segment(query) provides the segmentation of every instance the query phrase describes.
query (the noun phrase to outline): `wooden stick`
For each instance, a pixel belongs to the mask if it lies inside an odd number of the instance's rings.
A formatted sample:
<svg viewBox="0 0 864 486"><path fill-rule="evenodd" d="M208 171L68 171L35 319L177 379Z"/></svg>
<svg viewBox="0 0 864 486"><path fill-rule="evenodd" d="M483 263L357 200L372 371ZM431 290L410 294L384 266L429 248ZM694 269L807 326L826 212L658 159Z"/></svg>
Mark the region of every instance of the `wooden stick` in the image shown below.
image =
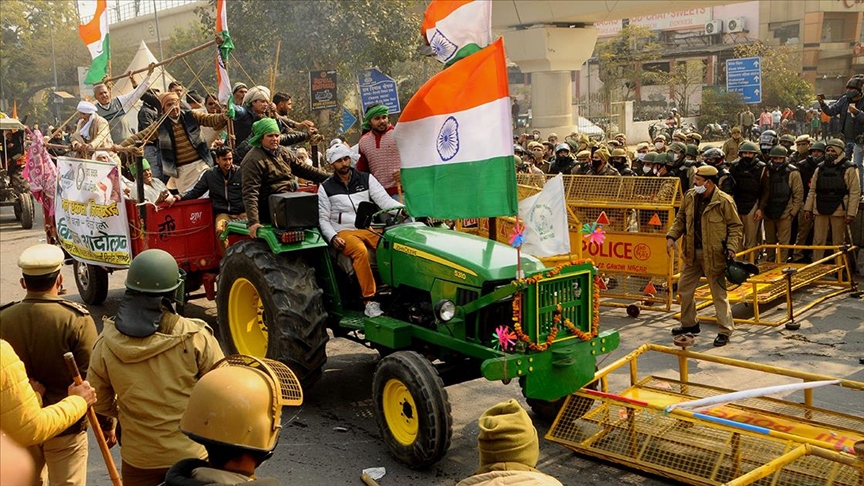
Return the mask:
<svg viewBox="0 0 864 486"><path fill-rule="evenodd" d="M92 408L88 406L87 411L87 417L90 424L97 439L98 444L110 476L113 485L118 486L122 486L122 481L115 465L103 433L100 426L95 412ZM64 359L75 384L80 385L82 381L78 367L73 354L70 351L64 354Z"/></svg>
<svg viewBox="0 0 864 486"><path fill-rule="evenodd" d="M169 64L176 60L187 56L213 46L217 44L217 40L213 38L213 40L194 48L171 57L167 59L154 64L152 67L154 68ZM122 75L104 79L99 83L105 84L136 74L148 71L151 67L148 65L147 67L137 70L125 73Z"/></svg>
<svg viewBox="0 0 864 486"><path fill-rule="evenodd" d="M269 89L271 93L271 100L273 95L275 92L275 85L277 72L278 68L281 44L281 39L279 39L277 43L275 59L275 62L271 72Z"/></svg>

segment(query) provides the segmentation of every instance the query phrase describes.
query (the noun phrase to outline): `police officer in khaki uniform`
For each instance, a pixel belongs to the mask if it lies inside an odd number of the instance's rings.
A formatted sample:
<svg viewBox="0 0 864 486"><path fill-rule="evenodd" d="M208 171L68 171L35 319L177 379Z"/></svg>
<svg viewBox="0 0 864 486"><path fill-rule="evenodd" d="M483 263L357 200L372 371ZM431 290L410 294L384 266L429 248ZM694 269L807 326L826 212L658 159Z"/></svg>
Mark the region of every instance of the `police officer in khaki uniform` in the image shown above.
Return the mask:
<svg viewBox="0 0 864 486"><path fill-rule="evenodd" d="M18 265L22 270L21 286L27 291L24 301L8 304L0 310L0 337L9 343L23 362L29 377L44 386L43 405L52 405L61 402L68 394L68 386L73 381L62 356L67 352L72 352L82 376L86 376L93 347L97 336L95 324L85 306L61 298L58 293L63 281L60 271L64 258L62 250L54 245L40 244L26 249L19 257ZM28 448L35 461L37 471L42 471L41 484L85 486L86 482L88 447L86 421L83 417L70 427L46 442ZM103 425L110 428L110 420ZM47 465L47 479L44 470Z"/></svg>
<svg viewBox="0 0 864 486"><path fill-rule="evenodd" d="M281 483L277 479L255 478L255 470L272 455L278 441L282 406L300 406L303 401L302 388L294 373L282 363L234 354L216 363L211 371L207 372L194 387L179 426L182 433L206 448L209 460L194 458L183 459L172 466L165 477L165 486L222 485L241 484L275 486Z"/></svg>
<svg viewBox="0 0 864 486"><path fill-rule="evenodd" d="M743 226L732 197L717 188L718 169L707 164L697 170L693 188L689 189L684 196L681 207L672 226L666 235L668 253L672 254L676 240L683 237L684 266L681 271L678 286L681 304L681 325L671 331L674 336L689 333L698 334L701 330L698 322L694 294L702 276L706 277L713 300L719 331L713 346L726 346L735 327L725 285L724 274L728 259L732 259L742 245L743 235Z"/></svg>
<svg viewBox="0 0 864 486"><path fill-rule="evenodd" d="M857 166L850 160L844 150L846 146L842 140L832 139L827 144L825 151L825 161L818 166L813 176L804 209L806 218L810 220L815 218L813 244L819 246L826 244L830 226L832 245L838 246L843 244L845 240L846 226L852 222L857 214L861 192ZM825 250L813 250L813 261L821 259L824 255Z"/></svg>
<svg viewBox="0 0 864 486"><path fill-rule="evenodd" d="M769 153L770 160L769 169L769 194L764 213L764 225L767 244L790 244L792 233L792 222L804 204L804 191L800 173L794 165L790 164L787 158L788 151L785 147L778 145L771 149ZM786 262L789 254L789 249L781 249L780 263ZM768 252L768 261L775 261L775 250L771 248Z"/></svg>

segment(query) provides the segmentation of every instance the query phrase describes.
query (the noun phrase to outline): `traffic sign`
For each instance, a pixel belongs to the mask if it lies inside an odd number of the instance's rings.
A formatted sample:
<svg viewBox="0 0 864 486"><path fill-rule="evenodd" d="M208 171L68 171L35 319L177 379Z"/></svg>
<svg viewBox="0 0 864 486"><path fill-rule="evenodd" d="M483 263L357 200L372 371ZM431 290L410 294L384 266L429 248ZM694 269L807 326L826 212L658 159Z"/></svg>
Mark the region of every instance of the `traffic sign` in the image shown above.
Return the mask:
<svg viewBox="0 0 864 486"><path fill-rule="evenodd" d="M379 103L385 105L388 109L390 114L402 112L398 96L396 81L375 68L361 70L357 73L363 113L370 104Z"/></svg>
<svg viewBox="0 0 864 486"><path fill-rule="evenodd" d="M750 104L757 104L762 102L761 61L759 57L728 59L726 62L727 91L736 92L741 94L744 102Z"/></svg>
<svg viewBox="0 0 864 486"><path fill-rule="evenodd" d="M341 127L340 132L343 133L347 132L358 120L353 114L344 107L343 106L342 115L342 120L341 118L342 123Z"/></svg>

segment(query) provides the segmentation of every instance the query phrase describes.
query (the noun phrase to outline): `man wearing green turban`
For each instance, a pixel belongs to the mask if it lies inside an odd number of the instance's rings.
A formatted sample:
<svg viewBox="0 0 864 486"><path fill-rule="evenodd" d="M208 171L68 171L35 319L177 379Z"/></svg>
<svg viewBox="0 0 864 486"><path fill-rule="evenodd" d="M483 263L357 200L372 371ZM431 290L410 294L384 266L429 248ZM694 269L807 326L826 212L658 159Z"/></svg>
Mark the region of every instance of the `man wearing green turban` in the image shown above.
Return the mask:
<svg viewBox="0 0 864 486"><path fill-rule="evenodd" d="M360 157L355 168L362 172L367 172L373 175L393 198L399 200L401 159L393 134L394 127L389 121L388 108L380 104L375 104L368 107L365 112L363 124L364 134L358 143L358 150Z"/></svg>
<svg viewBox="0 0 864 486"><path fill-rule="evenodd" d="M296 176L318 183L322 182L330 175L318 169L299 162L295 156L280 144L280 133L278 123L273 118L263 118L252 124L252 135L249 139L249 144L253 147L244 157L241 164L243 201L247 217L247 226L252 237L256 237L257 229L270 222L269 201L269 195L295 191L298 186Z"/></svg>

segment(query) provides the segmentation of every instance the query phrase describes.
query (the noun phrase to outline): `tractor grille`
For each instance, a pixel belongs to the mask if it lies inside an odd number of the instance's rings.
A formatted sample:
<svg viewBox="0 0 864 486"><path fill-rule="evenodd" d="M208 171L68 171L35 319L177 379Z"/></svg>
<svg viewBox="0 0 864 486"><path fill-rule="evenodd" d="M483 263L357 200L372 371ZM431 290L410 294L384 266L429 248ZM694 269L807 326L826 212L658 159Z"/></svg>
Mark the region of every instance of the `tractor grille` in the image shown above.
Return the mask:
<svg viewBox="0 0 864 486"><path fill-rule="evenodd" d="M536 293L533 297L534 304L530 307L525 307L527 314L527 309L536 309L537 337L535 342L540 343L545 342L547 335L553 327L558 305L561 305L561 322L557 336L556 342L573 336L564 328L563 321L567 319L583 332L590 332L591 324L590 301L592 289L589 272L559 276L541 280L536 286ZM534 316L525 315L524 319L529 319Z"/></svg>

